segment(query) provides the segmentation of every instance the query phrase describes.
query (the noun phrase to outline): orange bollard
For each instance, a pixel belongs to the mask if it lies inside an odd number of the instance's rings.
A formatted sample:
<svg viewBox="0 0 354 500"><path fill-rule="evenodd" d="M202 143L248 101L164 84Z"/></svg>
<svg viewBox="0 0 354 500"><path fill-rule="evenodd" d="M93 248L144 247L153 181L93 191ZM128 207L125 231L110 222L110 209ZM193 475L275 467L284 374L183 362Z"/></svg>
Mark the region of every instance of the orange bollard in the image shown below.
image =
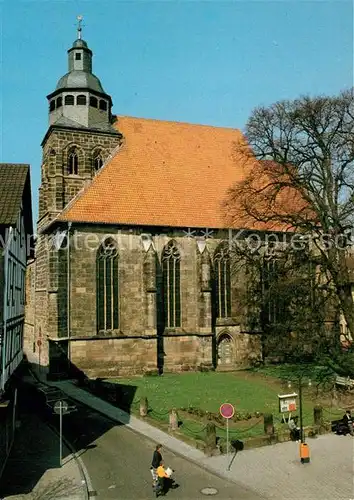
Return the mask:
<svg viewBox="0 0 354 500"><path fill-rule="evenodd" d="M309 463L310 461L310 452L308 444L304 443L301 443L300 446L300 455L301 463Z"/></svg>

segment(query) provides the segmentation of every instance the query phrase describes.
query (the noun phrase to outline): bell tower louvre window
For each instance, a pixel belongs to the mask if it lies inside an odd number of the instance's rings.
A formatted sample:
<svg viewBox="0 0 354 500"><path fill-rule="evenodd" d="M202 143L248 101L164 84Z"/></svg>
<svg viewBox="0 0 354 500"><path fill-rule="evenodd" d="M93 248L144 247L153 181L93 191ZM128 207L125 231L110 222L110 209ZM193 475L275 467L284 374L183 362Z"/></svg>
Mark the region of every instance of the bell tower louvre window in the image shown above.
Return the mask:
<svg viewBox="0 0 354 500"><path fill-rule="evenodd" d="M78 95L76 101L77 105L86 105L87 99L86 101L86 96L84 95Z"/></svg>
<svg viewBox="0 0 354 500"><path fill-rule="evenodd" d="M65 105L74 105L74 96L72 95L66 95L64 101Z"/></svg>

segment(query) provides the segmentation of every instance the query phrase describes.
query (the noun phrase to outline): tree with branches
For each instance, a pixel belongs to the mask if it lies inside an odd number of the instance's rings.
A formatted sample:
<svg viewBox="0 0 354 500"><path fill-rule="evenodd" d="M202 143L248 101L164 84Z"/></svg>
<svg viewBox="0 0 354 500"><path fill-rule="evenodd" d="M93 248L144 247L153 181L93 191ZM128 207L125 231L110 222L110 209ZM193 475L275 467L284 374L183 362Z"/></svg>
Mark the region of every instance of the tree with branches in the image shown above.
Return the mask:
<svg viewBox="0 0 354 500"><path fill-rule="evenodd" d="M322 326L326 319L317 317L320 305L325 310L329 308L343 315L349 336L354 339L354 310L352 292L353 277L352 268L352 231L354 219L354 92L352 88L334 97L304 97L291 101L278 102L268 107L261 107L254 110L246 125L246 136L249 146L245 153L245 165L249 165L245 179L230 190L225 206L231 224L241 224L245 227L287 234L287 244L282 246L283 254L279 261L283 263L283 281L280 272L275 281L278 295L286 305L286 316L292 316L292 329L299 324L295 317L295 302L303 296L306 283L312 282L305 318L316 316L315 323ZM298 260L299 256L310 264L313 280L307 273L294 273L295 267L299 272ZM256 254L243 247L242 254L243 260L257 262ZM329 337L328 343L331 360L336 357L334 337ZM351 371L354 375L354 364L350 363ZM285 266L283 262L292 262Z"/></svg>

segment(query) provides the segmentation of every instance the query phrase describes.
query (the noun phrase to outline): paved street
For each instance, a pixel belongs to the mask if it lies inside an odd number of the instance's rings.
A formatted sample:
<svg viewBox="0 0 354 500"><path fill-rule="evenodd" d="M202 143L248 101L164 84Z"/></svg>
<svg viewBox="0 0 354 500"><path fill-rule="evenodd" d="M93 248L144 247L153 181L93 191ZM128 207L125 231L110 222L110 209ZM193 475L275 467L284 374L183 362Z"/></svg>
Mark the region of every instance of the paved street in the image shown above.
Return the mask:
<svg viewBox="0 0 354 500"><path fill-rule="evenodd" d="M154 443L148 439L135 433L123 425L115 424L96 412L80 406L79 411L64 418L63 427L66 436L75 446L77 450L83 450L81 456L89 472L93 486L98 494L98 499L152 499L151 476L149 469ZM261 496L252 492L246 488L215 476L171 452L164 450L163 455L165 462L176 470L176 480L180 484L180 488L168 491L167 498L183 500L194 500L206 497L199 491L206 487L212 487L217 489L218 493L214 498L223 499L261 500Z"/></svg>

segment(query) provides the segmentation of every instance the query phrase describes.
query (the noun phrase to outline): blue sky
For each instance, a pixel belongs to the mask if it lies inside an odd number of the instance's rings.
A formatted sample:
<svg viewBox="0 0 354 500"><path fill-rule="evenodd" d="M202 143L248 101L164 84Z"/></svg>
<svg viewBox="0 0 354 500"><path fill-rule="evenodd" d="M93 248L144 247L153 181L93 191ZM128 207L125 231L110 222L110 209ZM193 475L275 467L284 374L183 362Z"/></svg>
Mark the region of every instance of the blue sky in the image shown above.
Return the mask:
<svg viewBox="0 0 354 500"><path fill-rule="evenodd" d="M291 99L303 94L334 94L353 85L353 1L236 1L176 1L102 0L98 1L52 0L0 0L1 28L1 127L0 162L24 162L31 164L34 214L37 219L38 189L40 182L41 149L40 144L48 125L48 109L46 95L53 91L58 79L67 72L67 51L76 37L75 21L78 14L84 15L83 37L94 52L93 71L100 79L104 88L112 97L116 114L243 128L251 112L256 106L287 98Z"/></svg>

